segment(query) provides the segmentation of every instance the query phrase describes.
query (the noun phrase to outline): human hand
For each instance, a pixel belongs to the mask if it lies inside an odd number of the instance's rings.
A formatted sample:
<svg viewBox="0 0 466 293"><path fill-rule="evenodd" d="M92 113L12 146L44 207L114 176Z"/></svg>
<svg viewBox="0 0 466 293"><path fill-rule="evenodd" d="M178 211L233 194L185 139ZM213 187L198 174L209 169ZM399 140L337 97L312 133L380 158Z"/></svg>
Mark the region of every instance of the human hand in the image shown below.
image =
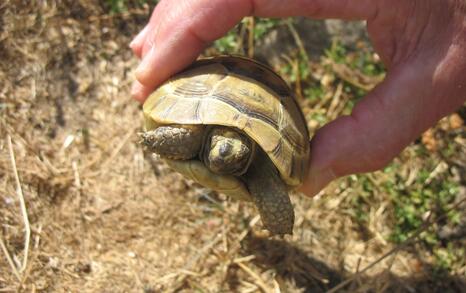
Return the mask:
<svg viewBox="0 0 466 293"><path fill-rule="evenodd" d="M162 0L156 7L148 24L136 37L130 45L133 51L142 61L136 72L137 81L133 87L132 95L142 102L156 86L191 63L209 43L222 36L245 16L272 17L304 16L315 18L336 18L348 20L366 20L369 34L374 47L387 69L386 78L354 107L351 115L340 117L319 129L311 142L311 162L309 174L301 190L308 195L314 195L334 179L345 175L377 170L384 167L406 146L441 118L462 105L466 99L466 1L459 0L289 0Z"/></svg>

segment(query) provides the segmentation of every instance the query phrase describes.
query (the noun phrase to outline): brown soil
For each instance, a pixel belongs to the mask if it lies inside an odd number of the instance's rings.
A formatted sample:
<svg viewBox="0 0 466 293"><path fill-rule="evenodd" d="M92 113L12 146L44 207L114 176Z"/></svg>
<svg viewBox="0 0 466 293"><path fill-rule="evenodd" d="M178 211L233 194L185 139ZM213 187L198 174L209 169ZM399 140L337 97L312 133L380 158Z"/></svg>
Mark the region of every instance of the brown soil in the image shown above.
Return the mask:
<svg viewBox="0 0 466 293"><path fill-rule="evenodd" d="M297 217L294 235L284 238L266 238L252 204L235 201L205 190L169 170L163 163L150 157L138 144L137 134L142 123L140 106L128 97L137 61L128 48L129 41L144 24L150 12L150 8L130 9L128 13L109 15L99 1L83 0L79 1L37 1L34 6L21 1L6 1L0 5L0 238L4 247L0 253L0 292L191 292L251 292L280 290L284 292L322 292L333 288L395 247L385 240L385 220L392 216L382 207L369 213L369 225L364 232L342 206L350 193L337 182L325 192L334 196L321 196L311 199L298 195L293 196ZM431 276L426 273L429 262L428 255L416 252L414 244L386 258L344 287L346 291L406 291L432 289ZM22 214L13 165L17 169L31 232L29 242L25 237L25 221ZM464 281L452 274L442 281L444 288L459 290L465 286ZM8 136L12 141L12 149L16 162L12 164ZM28 254L24 269L21 268L27 246Z"/></svg>

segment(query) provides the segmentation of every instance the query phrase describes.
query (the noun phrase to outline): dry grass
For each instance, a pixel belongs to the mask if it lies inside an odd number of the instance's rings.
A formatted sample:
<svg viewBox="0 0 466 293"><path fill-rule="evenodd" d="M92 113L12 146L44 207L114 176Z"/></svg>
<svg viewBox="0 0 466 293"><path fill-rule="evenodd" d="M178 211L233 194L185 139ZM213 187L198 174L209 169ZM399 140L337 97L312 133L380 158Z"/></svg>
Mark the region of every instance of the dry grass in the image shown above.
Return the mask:
<svg viewBox="0 0 466 293"><path fill-rule="evenodd" d="M141 120L140 106L129 98L129 88L137 62L126 45L144 23L149 12L148 8L108 16L97 0L76 1L36 1L31 5L18 1L6 1L0 5L0 223L0 292L171 292L180 291L221 292L322 292L342 284L339 290L357 292L409 291L446 288L455 291L465 287L466 267L455 269L439 283L433 280L428 270L432 255L418 246L416 237L404 245L397 246L387 241L393 214L382 196L369 210L367 224L364 229L354 220L348 202L362 188L343 180L336 182L318 197L311 199L293 196L297 217L294 235L283 239L269 239L261 232L260 223L252 206L208 192L167 169L164 165L144 152L137 143ZM332 117L341 113L338 101L344 98L338 86L329 90L330 94L315 108L304 108L308 116L330 105ZM407 161L400 175L408 180L416 170L416 160L408 161L402 157L416 158L409 148L398 160ZM370 177L376 182L384 179L380 171ZM441 221L436 219L423 229ZM317 122L310 120L309 124L315 127ZM369 270L356 274L372 264Z"/></svg>

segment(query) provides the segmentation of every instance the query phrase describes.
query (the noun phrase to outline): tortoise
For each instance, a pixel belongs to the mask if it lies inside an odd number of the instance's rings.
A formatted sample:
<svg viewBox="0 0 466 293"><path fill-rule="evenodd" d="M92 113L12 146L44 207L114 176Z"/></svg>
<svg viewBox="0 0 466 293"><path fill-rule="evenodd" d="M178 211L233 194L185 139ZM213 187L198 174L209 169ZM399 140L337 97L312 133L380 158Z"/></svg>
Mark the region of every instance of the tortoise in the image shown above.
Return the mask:
<svg viewBox="0 0 466 293"><path fill-rule="evenodd" d="M142 143L165 160L176 171L208 188L245 200L253 201L258 209L264 227L274 235L292 234L294 219L294 211L288 193L302 183L308 170L309 152L309 134L304 117L290 89L282 78L267 66L252 59L236 56L218 56L198 60L185 70L171 78L152 93L143 105L145 131L141 133Z"/></svg>

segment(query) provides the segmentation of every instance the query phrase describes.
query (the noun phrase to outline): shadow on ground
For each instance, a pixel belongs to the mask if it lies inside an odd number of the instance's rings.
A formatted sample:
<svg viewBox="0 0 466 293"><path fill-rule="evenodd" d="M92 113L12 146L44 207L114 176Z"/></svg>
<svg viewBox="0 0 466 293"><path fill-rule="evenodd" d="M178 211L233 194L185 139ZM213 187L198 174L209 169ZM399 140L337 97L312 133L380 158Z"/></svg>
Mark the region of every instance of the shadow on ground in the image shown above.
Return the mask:
<svg viewBox="0 0 466 293"><path fill-rule="evenodd" d="M311 256L304 251L282 240L278 240L262 238L250 235L242 243L243 250L244 255L255 255L253 263L258 266L264 271L272 269L277 273L277 279L281 287L287 284L293 284L298 288L304 289L304 292L326 292L330 290L352 276L350 273L344 272L340 269L331 268L323 262ZM355 280L336 292L372 292L375 288L379 288L378 292L465 292L466 284L466 279L456 276L445 274L432 274L433 267L425 268L426 273L424 277L401 278L387 271L372 277L363 276ZM285 292L290 288L281 288ZM234 280L229 285L234 285Z"/></svg>

